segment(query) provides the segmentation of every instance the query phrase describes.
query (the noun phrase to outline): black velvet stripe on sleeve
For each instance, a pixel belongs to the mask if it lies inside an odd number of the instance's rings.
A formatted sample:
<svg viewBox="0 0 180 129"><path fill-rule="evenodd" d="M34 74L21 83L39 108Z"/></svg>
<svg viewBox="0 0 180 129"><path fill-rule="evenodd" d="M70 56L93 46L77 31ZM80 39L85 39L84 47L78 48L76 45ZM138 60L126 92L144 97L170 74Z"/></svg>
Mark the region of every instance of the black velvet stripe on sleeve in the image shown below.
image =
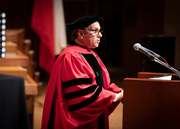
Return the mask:
<svg viewBox="0 0 180 129"><path fill-rule="evenodd" d="M94 92L97 87L97 85L92 85L94 86L90 86L87 88L77 91L65 94L66 101L67 100L68 100L76 98L81 97L90 93Z"/></svg>
<svg viewBox="0 0 180 129"><path fill-rule="evenodd" d="M97 91L88 99L82 102L72 105L69 106L69 110L72 111L74 111L85 107L94 102L98 97L102 90L102 87L98 87Z"/></svg>
<svg viewBox="0 0 180 129"><path fill-rule="evenodd" d="M64 82L62 82L62 86L63 88L67 88L72 86L84 84L92 84L92 79L90 78L79 78L71 80Z"/></svg>

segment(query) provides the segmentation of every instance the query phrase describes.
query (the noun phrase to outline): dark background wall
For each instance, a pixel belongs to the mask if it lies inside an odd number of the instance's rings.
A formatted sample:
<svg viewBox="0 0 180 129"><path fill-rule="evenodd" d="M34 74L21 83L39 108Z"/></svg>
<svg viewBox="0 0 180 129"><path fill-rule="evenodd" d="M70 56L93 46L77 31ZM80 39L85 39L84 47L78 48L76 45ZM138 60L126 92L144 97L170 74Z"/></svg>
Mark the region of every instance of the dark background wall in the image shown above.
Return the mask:
<svg viewBox="0 0 180 129"><path fill-rule="evenodd" d="M176 4L177 0L170 2L167 0L128 0L63 0L65 17L65 22L69 23L73 21L79 17L85 15L98 15L104 18L105 35L107 42L107 48L100 47L99 49L95 50L100 56L106 65L114 66L118 66L122 68L122 74L126 77L132 77L136 76L137 72L142 71L142 62L143 64L141 57L143 55L138 52L133 50L134 43L138 42L142 43L142 37L147 34L156 35L169 35L174 36L178 39L179 35L179 18L171 18L179 16L178 11L180 7L176 6L176 10L173 9ZM33 0L1 0L0 5L0 11L6 12L7 16L7 28L12 29L25 28L26 30L25 38L32 40L32 44L31 49L35 50L35 59L38 63L39 39L32 29L30 25L33 6ZM179 47L178 42L179 40L176 40L175 47L175 65L178 69L180 63L179 58ZM67 30L67 40L70 41L70 35ZM100 45L103 46L103 41Z"/></svg>

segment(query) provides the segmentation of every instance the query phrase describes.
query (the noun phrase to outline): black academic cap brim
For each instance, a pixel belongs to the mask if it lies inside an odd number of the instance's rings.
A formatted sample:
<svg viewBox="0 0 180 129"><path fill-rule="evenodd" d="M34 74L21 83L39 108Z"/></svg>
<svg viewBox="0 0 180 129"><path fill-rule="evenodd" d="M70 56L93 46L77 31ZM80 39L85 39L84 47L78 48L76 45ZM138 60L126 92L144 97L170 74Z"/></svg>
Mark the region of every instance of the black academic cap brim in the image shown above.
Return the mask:
<svg viewBox="0 0 180 129"><path fill-rule="evenodd" d="M73 30L80 28L83 28L88 26L95 22L99 22L101 25L103 23L103 19L101 17L97 16L84 16L79 18L73 22L69 24L68 23L66 27L68 28L66 29Z"/></svg>

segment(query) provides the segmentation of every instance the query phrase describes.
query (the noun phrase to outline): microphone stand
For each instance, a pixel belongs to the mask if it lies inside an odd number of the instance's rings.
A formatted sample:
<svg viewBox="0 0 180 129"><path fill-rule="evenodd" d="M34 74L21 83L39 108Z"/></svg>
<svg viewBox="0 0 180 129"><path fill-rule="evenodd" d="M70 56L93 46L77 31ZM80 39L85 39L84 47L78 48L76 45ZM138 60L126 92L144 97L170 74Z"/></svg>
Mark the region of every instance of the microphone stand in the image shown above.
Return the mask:
<svg viewBox="0 0 180 129"><path fill-rule="evenodd" d="M139 51L149 57L150 60L158 63L166 67L172 71L172 72L176 74L176 77L177 75L180 79L180 72L174 68L170 66L166 60L164 58L152 51L143 47L138 43L137 43L132 47L137 51ZM163 60L165 61L163 63L162 59ZM160 60L161 58L162 60Z"/></svg>
<svg viewBox="0 0 180 129"><path fill-rule="evenodd" d="M151 60L160 64L168 68L169 69L174 73L180 78L180 72L174 68L172 67L168 64L162 61L156 57L152 58L150 58Z"/></svg>

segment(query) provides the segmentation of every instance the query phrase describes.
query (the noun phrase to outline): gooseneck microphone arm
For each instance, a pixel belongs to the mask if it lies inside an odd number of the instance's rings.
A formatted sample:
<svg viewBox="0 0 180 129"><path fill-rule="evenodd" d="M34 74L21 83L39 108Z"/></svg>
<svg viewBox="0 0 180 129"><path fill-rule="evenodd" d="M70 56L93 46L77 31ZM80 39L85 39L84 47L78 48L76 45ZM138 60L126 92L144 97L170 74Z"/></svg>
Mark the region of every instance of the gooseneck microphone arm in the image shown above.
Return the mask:
<svg viewBox="0 0 180 129"><path fill-rule="evenodd" d="M164 62L163 61L158 59L158 58L155 57L152 61L156 62L166 67L172 71L174 73L180 78L180 72L168 64Z"/></svg>
<svg viewBox="0 0 180 129"><path fill-rule="evenodd" d="M180 78L180 72L174 68L170 66L166 60L162 57L154 52L140 45L139 43L135 43L133 47L135 49L133 50L139 51L149 57L149 59L162 65L169 69L174 73Z"/></svg>

